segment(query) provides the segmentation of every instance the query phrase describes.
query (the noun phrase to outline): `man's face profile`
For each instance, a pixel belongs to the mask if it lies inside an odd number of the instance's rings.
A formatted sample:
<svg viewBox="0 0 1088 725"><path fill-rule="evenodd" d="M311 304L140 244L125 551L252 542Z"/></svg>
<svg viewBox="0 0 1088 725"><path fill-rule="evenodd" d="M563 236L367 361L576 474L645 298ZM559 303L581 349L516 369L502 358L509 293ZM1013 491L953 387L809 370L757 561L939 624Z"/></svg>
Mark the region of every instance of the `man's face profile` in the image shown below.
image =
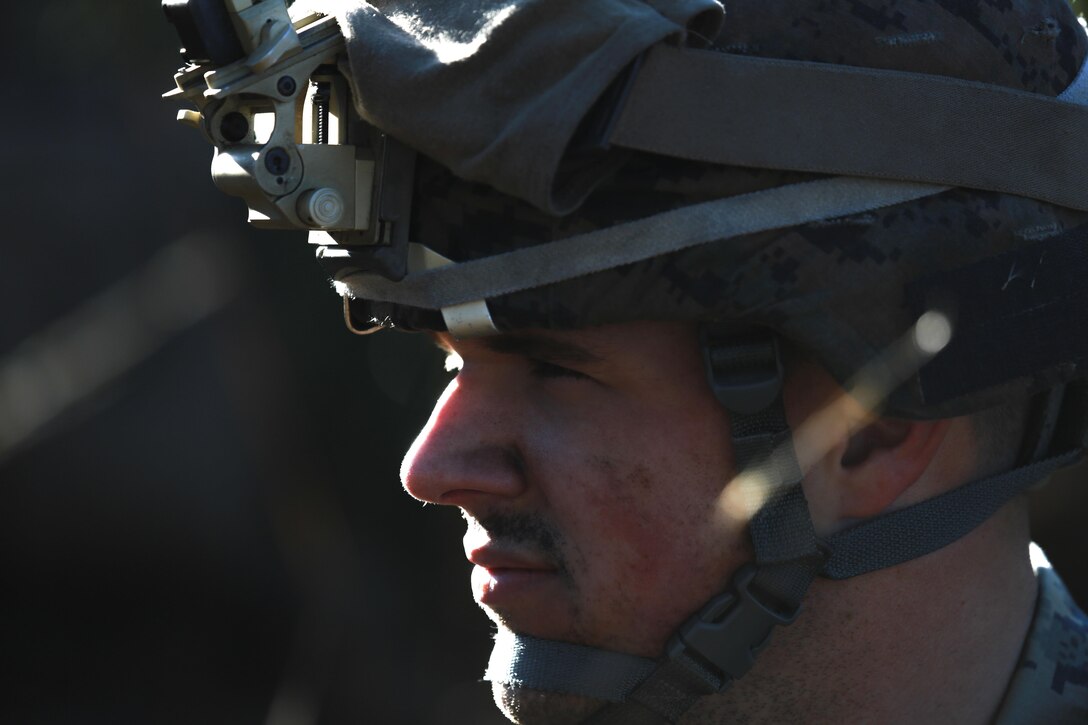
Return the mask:
<svg viewBox="0 0 1088 725"><path fill-rule="evenodd" d="M516 632L650 656L658 655L678 623L722 587L734 569L748 557L743 528L718 502L730 471L728 419L708 389L692 325L639 322L571 332L529 332L457 341L443 334L437 340L461 366L402 465L405 490L420 500L459 507L468 523L464 552L474 567L471 579L474 598L497 624Z"/></svg>

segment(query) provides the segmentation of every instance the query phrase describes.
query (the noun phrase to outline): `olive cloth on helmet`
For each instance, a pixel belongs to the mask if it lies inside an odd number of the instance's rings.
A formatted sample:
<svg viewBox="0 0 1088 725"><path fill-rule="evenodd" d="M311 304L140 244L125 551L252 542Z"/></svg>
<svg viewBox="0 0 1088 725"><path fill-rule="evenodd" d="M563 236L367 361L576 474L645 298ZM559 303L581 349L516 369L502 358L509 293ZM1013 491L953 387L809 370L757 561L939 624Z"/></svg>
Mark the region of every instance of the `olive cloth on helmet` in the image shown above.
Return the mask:
<svg viewBox="0 0 1088 725"><path fill-rule="evenodd" d="M530 200L554 214L573 210L612 164L603 167L563 158L583 116L626 66L647 48L667 38L702 46L719 31L722 9L717 0L450 0L436 1L372 0L368 2L312 2L320 9L335 10L349 48L352 87L362 116L415 149L443 163L461 178L491 182L508 194Z"/></svg>

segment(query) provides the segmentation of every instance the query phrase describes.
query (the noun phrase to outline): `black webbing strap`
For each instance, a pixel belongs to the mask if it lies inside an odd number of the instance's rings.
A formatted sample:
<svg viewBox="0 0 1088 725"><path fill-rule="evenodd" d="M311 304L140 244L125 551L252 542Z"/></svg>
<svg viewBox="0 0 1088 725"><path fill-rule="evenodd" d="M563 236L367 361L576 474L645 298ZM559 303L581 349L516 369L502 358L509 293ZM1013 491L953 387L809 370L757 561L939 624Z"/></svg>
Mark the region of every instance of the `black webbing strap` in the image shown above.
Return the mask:
<svg viewBox="0 0 1088 725"><path fill-rule="evenodd" d="M648 52L609 141L618 146L713 163L915 181L1011 193L1088 211L1088 186L1082 182L1088 160L1088 107L1078 105L1078 83L1086 82L1083 72L1060 100L1038 94L940 76L808 62L761 58L659 45Z"/></svg>
<svg viewBox="0 0 1088 725"><path fill-rule="evenodd" d="M1059 431L1059 424L1068 386L1062 383L1046 392L1035 395L1030 402L1025 428L1025 433L1018 459L1019 462L1031 462L1044 460L1048 451L1054 450L1055 439Z"/></svg>
<svg viewBox="0 0 1088 725"><path fill-rule="evenodd" d="M759 650L767 643L774 627L793 622L804 594L823 562L801 486L801 473L795 457L781 396L783 376L777 341L769 331L746 332L704 324L701 340L708 378L717 399L729 412L737 478L732 483L748 510L756 511L749 522L756 564L745 566L735 575L728 590L714 598L678 630L656 670L618 704L609 705L587 721L587 725L654 724L675 722L701 697L723 691L750 669Z"/></svg>
<svg viewBox="0 0 1088 725"><path fill-rule="evenodd" d="M1055 471L1076 461L1085 452L1080 448L994 476L974 481L941 495L863 522L829 537L826 542L830 555L820 575L834 579L842 579L897 565L935 551L961 538L986 520L1012 498Z"/></svg>

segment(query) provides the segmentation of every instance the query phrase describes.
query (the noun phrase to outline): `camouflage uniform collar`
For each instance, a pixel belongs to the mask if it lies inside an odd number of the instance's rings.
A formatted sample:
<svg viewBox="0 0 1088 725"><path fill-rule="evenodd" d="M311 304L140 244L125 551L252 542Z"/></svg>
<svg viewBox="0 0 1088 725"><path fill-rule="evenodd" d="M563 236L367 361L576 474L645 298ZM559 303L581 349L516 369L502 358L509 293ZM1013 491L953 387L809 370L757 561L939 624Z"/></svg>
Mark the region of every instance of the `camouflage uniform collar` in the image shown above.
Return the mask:
<svg viewBox="0 0 1088 725"><path fill-rule="evenodd" d="M1032 544L1032 559L1035 564L1039 593L1031 626L1018 663L995 721L995 725L1021 725L1025 723L1088 723L1088 617L1077 605L1061 580L1037 547Z"/></svg>

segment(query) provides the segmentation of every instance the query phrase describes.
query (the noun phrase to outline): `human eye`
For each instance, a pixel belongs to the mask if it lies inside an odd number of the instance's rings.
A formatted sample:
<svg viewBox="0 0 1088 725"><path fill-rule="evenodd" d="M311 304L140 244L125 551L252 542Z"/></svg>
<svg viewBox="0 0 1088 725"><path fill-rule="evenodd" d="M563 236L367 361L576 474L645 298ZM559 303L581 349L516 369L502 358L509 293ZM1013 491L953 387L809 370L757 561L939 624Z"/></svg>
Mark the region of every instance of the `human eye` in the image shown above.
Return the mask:
<svg viewBox="0 0 1088 725"><path fill-rule="evenodd" d="M530 360L532 373L535 377L546 379L560 379L564 378L573 379L590 379L587 375L577 370L544 360L536 359Z"/></svg>

